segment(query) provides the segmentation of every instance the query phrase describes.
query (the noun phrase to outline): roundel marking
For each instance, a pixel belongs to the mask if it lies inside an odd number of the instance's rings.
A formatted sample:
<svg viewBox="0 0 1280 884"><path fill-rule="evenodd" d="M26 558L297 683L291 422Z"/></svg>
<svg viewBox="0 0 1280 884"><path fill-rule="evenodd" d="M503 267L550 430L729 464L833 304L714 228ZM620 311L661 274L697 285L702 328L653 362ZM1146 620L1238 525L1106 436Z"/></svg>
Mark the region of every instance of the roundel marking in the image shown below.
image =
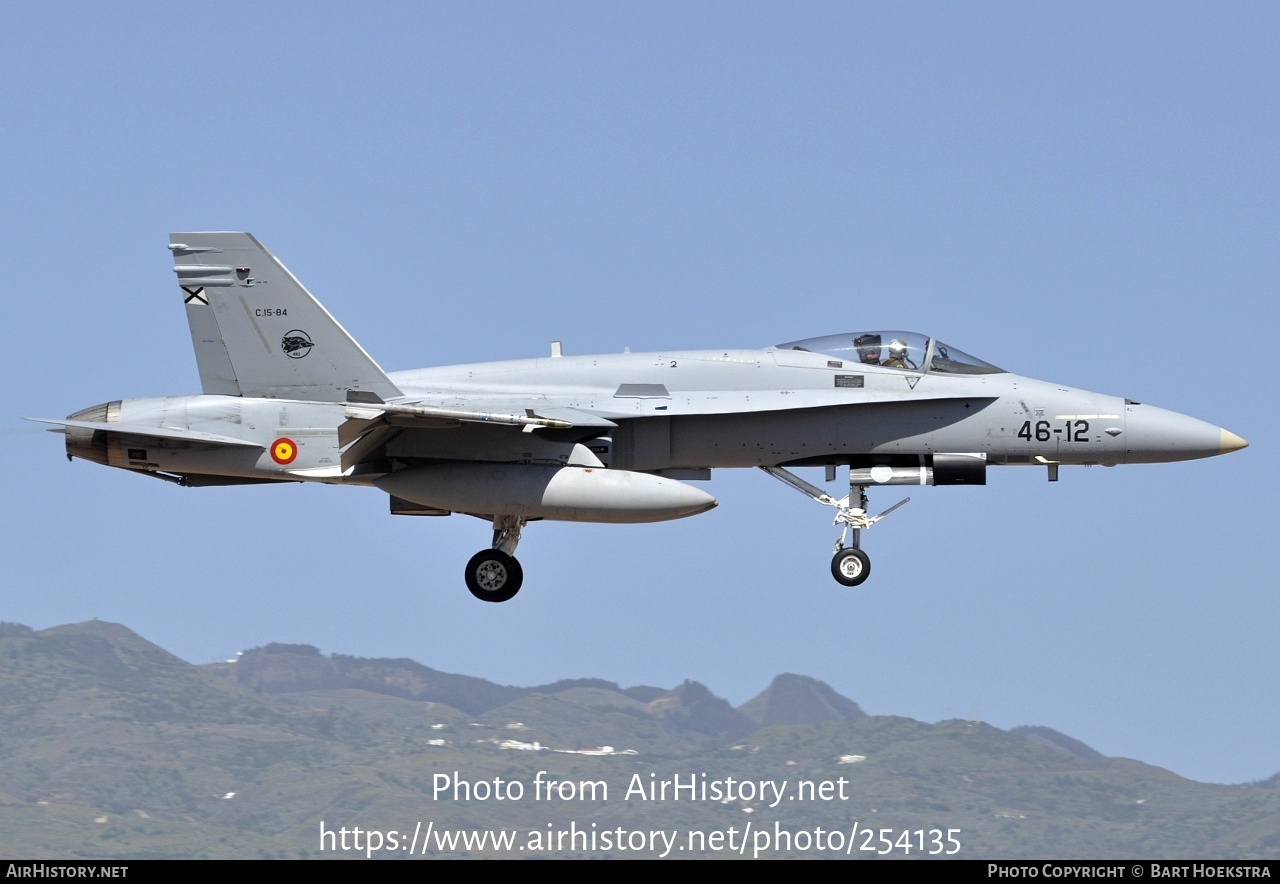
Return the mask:
<svg viewBox="0 0 1280 884"><path fill-rule="evenodd" d="M270 450L270 454L273 461L280 465L287 465L291 463L296 459L298 451L296 443L292 440L286 437L282 437L275 440L271 445Z"/></svg>

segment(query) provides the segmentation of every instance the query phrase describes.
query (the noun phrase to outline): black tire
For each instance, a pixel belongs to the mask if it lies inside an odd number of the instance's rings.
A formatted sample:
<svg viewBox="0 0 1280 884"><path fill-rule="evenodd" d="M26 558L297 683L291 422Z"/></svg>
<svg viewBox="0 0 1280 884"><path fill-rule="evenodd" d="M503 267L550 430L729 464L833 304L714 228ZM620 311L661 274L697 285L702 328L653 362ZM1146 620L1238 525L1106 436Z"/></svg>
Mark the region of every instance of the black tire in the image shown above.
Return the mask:
<svg viewBox="0 0 1280 884"><path fill-rule="evenodd" d="M831 569L834 578L844 586L857 586L864 582L870 575L871 567L869 556L862 550L858 548L846 548L836 553L832 560Z"/></svg>
<svg viewBox="0 0 1280 884"><path fill-rule="evenodd" d="M471 558L466 567L465 580L468 590L478 599L488 602L506 602L517 594L523 582L522 568L516 559L498 550L488 549L480 552Z"/></svg>

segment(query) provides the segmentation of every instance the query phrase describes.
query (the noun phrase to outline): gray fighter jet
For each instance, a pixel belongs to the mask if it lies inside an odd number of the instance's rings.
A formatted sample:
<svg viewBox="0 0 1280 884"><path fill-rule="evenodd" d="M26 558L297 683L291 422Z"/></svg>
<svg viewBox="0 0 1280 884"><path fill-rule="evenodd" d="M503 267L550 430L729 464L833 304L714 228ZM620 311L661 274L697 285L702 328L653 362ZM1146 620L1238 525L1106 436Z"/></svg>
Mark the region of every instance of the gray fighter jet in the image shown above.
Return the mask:
<svg viewBox="0 0 1280 884"><path fill-rule="evenodd" d="M884 485L979 485L991 465L1042 465L1055 482L1059 466L1163 462L1208 457L1244 448L1245 439L1211 424L1138 402L1017 376L926 335L900 331L869 331L806 339L755 349L563 356L557 341L548 357L386 373L277 259L247 232L173 233L170 246L203 387L202 395L115 400L52 421L64 435L68 455L192 486L304 481L373 486L388 494L393 514L435 516L463 513L493 521L493 543L468 561L464 580L475 597L496 603L514 597L524 578L514 552L527 522L538 520L635 523L676 519L708 511L718 502L686 481L707 480L713 468L758 467L833 510L840 532L830 570L839 583L856 587L871 573L859 534L905 502L869 516L867 489ZM837 499L786 469L822 465L833 482L837 467L848 468L848 495Z"/></svg>

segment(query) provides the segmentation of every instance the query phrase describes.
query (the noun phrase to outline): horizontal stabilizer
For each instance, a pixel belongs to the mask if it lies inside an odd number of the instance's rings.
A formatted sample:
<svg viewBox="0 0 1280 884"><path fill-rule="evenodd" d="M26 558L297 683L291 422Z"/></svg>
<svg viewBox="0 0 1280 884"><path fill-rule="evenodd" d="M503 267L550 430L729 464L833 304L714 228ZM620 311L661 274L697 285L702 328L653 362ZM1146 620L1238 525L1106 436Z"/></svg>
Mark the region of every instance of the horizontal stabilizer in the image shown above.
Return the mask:
<svg viewBox="0 0 1280 884"><path fill-rule="evenodd" d="M142 426L111 422L96 422L62 419L25 418L26 420L68 427L101 431L119 435L139 437L177 440L215 445L222 445L263 449L263 444L237 438L191 430Z"/></svg>

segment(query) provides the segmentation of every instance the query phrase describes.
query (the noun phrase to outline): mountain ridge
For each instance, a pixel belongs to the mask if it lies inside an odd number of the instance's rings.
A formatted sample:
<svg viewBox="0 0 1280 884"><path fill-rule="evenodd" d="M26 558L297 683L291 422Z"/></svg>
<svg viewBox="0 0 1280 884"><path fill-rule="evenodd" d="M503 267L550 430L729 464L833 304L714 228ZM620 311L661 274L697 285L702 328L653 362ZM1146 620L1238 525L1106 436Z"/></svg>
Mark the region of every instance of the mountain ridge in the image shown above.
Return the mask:
<svg viewBox="0 0 1280 884"><path fill-rule="evenodd" d="M314 646L274 644L246 651L236 663L190 665L118 624L92 621L37 631L0 623L0 849L11 855L78 857L321 856L318 822L341 817L351 824L424 819L436 825L534 832L549 825L628 825L714 832L749 822L800 828L855 826L866 819L898 830L958 829L964 857L1265 857L1280 849L1280 792L1273 781L1235 786L1201 785L1134 760L1109 758L1048 727L1005 730L970 721L919 722L898 716L873 716L817 679L785 673L737 709L693 680L668 689L583 678L524 688L434 670L412 660L324 656ZM789 803L737 797L724 802L626 800L637 776L645 782L676 778L838 788L839 799ZM439 778L522 784L531 793L539 776L573 783L591 781L610 792L606 799L548 804L531 798L502 803L439 797ZM526 853L490 849L478 855L522 856ZM774 855L813 855L792 849Z"/></svg>

